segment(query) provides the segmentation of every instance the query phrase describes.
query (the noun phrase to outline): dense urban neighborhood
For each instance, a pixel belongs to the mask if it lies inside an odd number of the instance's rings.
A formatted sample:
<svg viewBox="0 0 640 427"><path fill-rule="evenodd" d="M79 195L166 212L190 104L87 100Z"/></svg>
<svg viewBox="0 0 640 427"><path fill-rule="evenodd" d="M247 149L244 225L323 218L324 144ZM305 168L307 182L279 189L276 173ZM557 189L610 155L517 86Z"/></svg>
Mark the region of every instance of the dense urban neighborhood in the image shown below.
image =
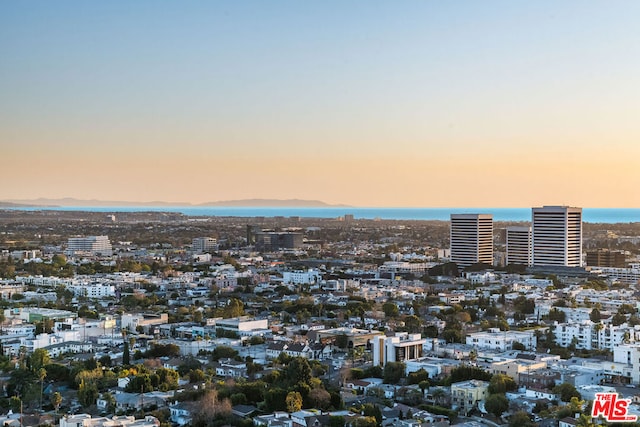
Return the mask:
<svg viewBox="0 0 640 427"><path fill-rule="evenodd" d="M593 403L605 392L629 400L628 415L640 415L640 223L612 224L582 223L580 208L547 207L532 208L532 223L494 222L490 214L451 215L451 221L363 220L348 214L338 218L189 216L170 212L91 212L44 210L0 210L0 424L4 426L265 426L269 427L374 426L592 426L606 421L592 417Z"/></svg>

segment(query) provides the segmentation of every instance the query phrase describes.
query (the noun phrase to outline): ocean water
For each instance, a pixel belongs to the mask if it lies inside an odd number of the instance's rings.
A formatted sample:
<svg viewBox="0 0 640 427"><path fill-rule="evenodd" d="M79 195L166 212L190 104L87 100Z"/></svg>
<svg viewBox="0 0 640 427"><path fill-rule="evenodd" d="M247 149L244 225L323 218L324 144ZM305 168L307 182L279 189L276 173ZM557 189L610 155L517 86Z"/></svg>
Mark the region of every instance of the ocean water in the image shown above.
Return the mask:
<svg viewBox="0 0 640 427"><path fill-rule="evenodd" d="M493 214L494 221L531 221L531 208L373 208L351 207L302 208L288 207L148 207L87 207L77 206L75 207L38 208L15 208L11 210L46 210L103 212L107 213L152 211L159 212L176 212L191 216L257 217L267 217L282 216L287 217L296 216L308 218L335 218L350 214L356 219L425 220L449 220L452 213L482 213ZM640 208L583 208L583 221L591 223L621 223L640 222Z"/></svg>

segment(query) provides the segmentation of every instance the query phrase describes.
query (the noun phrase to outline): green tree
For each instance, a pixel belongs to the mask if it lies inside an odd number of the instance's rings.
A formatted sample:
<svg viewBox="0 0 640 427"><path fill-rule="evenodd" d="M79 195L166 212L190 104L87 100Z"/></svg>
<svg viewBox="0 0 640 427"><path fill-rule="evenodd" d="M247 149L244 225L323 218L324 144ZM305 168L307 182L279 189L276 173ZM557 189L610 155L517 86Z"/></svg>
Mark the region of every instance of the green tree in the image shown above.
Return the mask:
<svg viewBox="0 0 640 427"><path fill-rule="evenodd" d="M202 369L202 364L199 360L192 356L188 356L177 368L177 372L182 376L186 375L195 370Z"/></svg>
<svg viewBox="0 0 640 427"><path fill-rule="evenodd" d="M242 316L244 313L244 305L242 301L236 298L231 298L228 303L223 312L223 318L230 318Z"/></svg>
<svg viewBox="0 0 640 427"><path fill-rule="evenodd" d="M36 373L38 378L40 382L40 410L42 410L42 406L43 388L43 382L47 375L47 371L43 368L41 366Z"/></svg>
<svg viewBox="0 0 640 427"><path fill-rule="evenodd" d="M556 321L560 323L562 323L566 321L566 316L565 312L560 310L556 308L553 308L549 311L548 318L551 321Z"/></svg>
<svg viewBox="0 0 640 427"><path fill-rule="evenodd" d="M172 369L163 368L159 368L155 372L159 379L159 383L158 387L160 391L174 390L178 388L179 375L178 372Z"/></svg>
<svg viewBox="0 0 640 427"><path fill-rule="evenodd" d="M528 413L524 411L518 411L509 418L509 427L535 427L536 423L532 422L530 418Z"/></svg>
<svg viewBox="0 0 640 427"><path fill-rule="evenodd" d="M593 418L589 415L581 414L578 419L576 426L577 427L594 427L597 425L593 422Z"/></svg>
<svg viewBox="0 0 640 427"><path fill-rule="evenodd" d="M411 385L412 384L418 384L423 381L429 379L429 375L427 371L423 368L422 368L417 371L411 372L407 375L407 383Z"/></svg>
<svg viewBox="0 0 640 427"><path fill-rule="evenodd" d="M112 412L115 410L116 406L116 400L114 396L109 392L106 392L102 394L102 398L106 403L106 408L108 412Z"/></svg>
<svg viewBox="0 0 640 427"><path fill-rule="evenodd" d="M552 389L553 393L559 396L561 401L566 402L570 402L572 397L577 397L575 398L581 399L581 395L573 385L568 383L563 383L556 386Z"/></svg>
<svg viewBox="0 0 640 427"><path fill-rule="evenodd" d="M265 406L266 410L270 412L287 410L286 401L287 391L278 387L270 388L265 392L264 396Z"/></svg>
<svg viewBox="0 0 640 427"><path fill-rule="evenodd" d="M206 379L206 375L204 371L200 369L196 369L189 372L189 382L192 384L200 383L205 381Z"/></svg>
<svg viewBox="0 0 640 427"><path fill-rule="evenodd" d="M610 323L614 326L618 326L626 322L627 320L626 315L618 311L612 318Z"/></svg>
<svg viewBox="0 0 640 427"><path fill-rule="evenodd" d="M211 354L211 360L215 361L219 361L221 359L234 358L239 355L238 351L228 346L221 345L216 347ZM197 366L200 367L200 365Z"/></svg>
<svg viewBox="0 0 640 427"><path fill-rule="evenodd" d="M375 378L383 378L383 369L379 366L371 366L364 370L364 374L363 378L370 378L368 377Z"/></svg>
<svg viewBox="0 0 640 427"><path fill-rule="evenodd" d="M514 391L517 389L517 385L513 379L509 376L504 374L494 374L491 379L489 384L488 391L491 394L503 394L509 391Z"/></svg>
<svg viewBox="0 0 640 427"><path fill-rule="evenodd" d="M574 396L573 395L567 405L571 411L572 414L581 413L585 404L585 401L580 399L579 397Z"/></svg>
<svg viewBox="0 0 640 427"><path fill-rule="evenodd" d="M127 392L138 393L145 393L153 391L152 381L150 375L147 373L140 373L133 377L127 385L125 389Z"/></svg>
<svg viewBox="0 0 640 427"><path fill-rule="evenodd" d="M293 391L288 393L285 399L286 406L289 413L297 412L302 408L303 400L301 394Z"/></svg>
<svg viewBox="0 0 640 427"><path fill-rule="evenodd" d="M123 355L122 362L124 366L128 366L130 363L130 355L129 344L127 340L125 338L124 342Z"/></svg>
<svg viewBox="0 0 640 427"><path fill-rule="evenodd" d="M593 308L590 314L590 320L595 323L596 323L600 322L601 318L601 313L599 309L597 308Z"/></svg>
<svg viewBox="0 0 640 427"><path fill-rule="evenodd" d="M55 392L51 394L50 398L50 402L51 404L54 408L56 412L57 413L62 402L62 396L59 392Z"/></svg>
<svg viewBox="0 0 640 427"><path fill-rule="evenodd" d="M507 399L504 394L491 394L486 398L485 403L485 407L488 412L496 416L496 417L500 417L508 408L509 404Z"/></svg>
<svg viewBox="0 0 640 427"><path fill-rule="evenodd" d="M383 382L387 384L395 384L399 383L401 379L405 376L406 365L401 362L389 362L384 366L383 377Z"/></svg>
<svg viewBox="0 0 640 427"><path fill-rule="evenodd" d="M379 425L382 421L382 413L379 406L369 403L367 403L363 405L362 410L363 415L367 417L373 417Z"/></svg>
<svg viewBox="0 0 640 427"><path fill-rule="evenodd" d="M420 381L418 385L422 392L422 393L423 399L425 395L425 391L429 388L430 384L428 380L422 380L424 381Z"/></svg>
<svg viewBox="0 0 640 427"><path fill-rule="evenodd" d="M466 365L462 365L452 370L449 379L449 383L454 383L473 379L485 381L490 381L492 377L490 373L480 368L473 366Z"/></svg>
<svg viewBox="0 0 640 427"><path fill-rule="evenodd" d="M50 357L48 351L45 349L39 348L34 351L29 358L29 362L28 363L30 367L33 372L38 372L42 368L43 368L50 363Z"/></svg>
<svg viewBox="0 0 640 427"><path fill-rule="evenodd" d="M98 398L99 394L97 387L93 382L87 382L83 379L80 384L78 391L78 399L80 403L83 407L88 407L94 404Z"/></svg>
<svg viewBox="0 0 640 427"><path fill-rule="evenodd" d="M377 421L374 417L369 416L365 417L357 418L352 425L355 427L377 427L378 425Z"/></svg>
<svg viewBox="0 0 640 427"><path fill-rule="evenodd" d="M294 357L291 361L286 368L286 377L290 385L298 384L299 383L308 384L312 377L312 372L311 368L307 359L300 357Z"/></svg>
<svg viewBox="0 0 640 427"><path fill-rule="evenodd" d="M395 303L391 302L387 302L382 305L383 313L384 311L386 317L397 317L399 313L399 311L398 307Z"/></svg>
<svg viewBox="0 0 640 427"><path fill-rule="evenodd" d="M528 299L524 296L518 296L514 301L514 307L515 311L525 314L533 314L535 311L535 301L532 299Z"/></svg>
<svg viewBox="0 0 640 427"><path fill-rule="evenodd" d="M15 396L12 396L9 402L10 408L14 413L18 413L21 412L22 406L22 401L19 397Z"/></svg>
<svg viewBox="0 0 640 427"><path fill-rule="evenodd" d="M243 393L234 393L229 397L233 406L240 405L245 405L248 403L246 395Z"/></svg>
<svg viewBox="0 0 640 427"><path fill-rule="evenodd" d="M417 333L421 332L422 328L422 323L421 319L417 316L413 315L409 315L404 318L405 327L408 333Z"/></svg>

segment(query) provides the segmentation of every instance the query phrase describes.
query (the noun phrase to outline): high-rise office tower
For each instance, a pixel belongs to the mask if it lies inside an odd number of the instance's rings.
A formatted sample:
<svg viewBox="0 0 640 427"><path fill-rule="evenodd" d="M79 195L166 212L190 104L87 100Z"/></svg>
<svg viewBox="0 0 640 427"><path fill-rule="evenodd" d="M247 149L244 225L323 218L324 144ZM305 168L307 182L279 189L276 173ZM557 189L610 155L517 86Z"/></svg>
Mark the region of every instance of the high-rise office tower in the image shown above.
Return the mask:
<svg viewBox="0 0 640 427"><path fill-rule="evenodd" d="M532 207L532 265L537 266L555 266L578 267L582 266L582 209L577 207L559 206Z"/></svg>
<svg viewBox="0 0 640 427"><path fill-rule="evenodd" d="M451 214L450 242L451 244L451 261L456 263L460 267L464 268L477 263L493 264L493 218L491 214Z"/></svg>
<svg viewBox="0 0 640 427"><path fill-rule="evenodd" d="M507 265L514 265L514 264L527 266L531 265L531 226L511 226L506 228L506 235Z"/></svg>

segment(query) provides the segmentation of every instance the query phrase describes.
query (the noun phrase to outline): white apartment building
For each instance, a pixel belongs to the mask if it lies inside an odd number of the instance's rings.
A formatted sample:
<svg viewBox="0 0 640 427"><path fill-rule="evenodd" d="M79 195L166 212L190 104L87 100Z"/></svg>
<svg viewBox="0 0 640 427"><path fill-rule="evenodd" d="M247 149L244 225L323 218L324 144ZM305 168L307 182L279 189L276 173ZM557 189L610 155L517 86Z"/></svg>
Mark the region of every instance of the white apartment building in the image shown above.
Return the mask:
<svg viewBox="0 0 640 427"><path fill-rule="evenodd" d="M625 324L617 326L610 324L594 323L589 320L586 320L581 323L566 323L558 324L553 331L556 338L555 340L557 344L563 347L567 347L574 343L577 349L603 349L612 350L626 341L635 342L640 338L640 331Z"/></svg>
<svg viewBox="0 0 640 427"><path fill-rule="evenodd" d="M58 331L54 334L49 334L45 333L39 334L33 338L21 338L21 345L25 347L26 351L30 354L37 349L42 348L47 348L53 345L70 342L81 342L81 334L77 331Z"/></svg>
<svg viewBox="0 0 640 427"><path fill-rule="evenodd" d="M92 418L92 416L87 414L78 414L76 415L66 415L61 418L59 423L59 427L111 427L115 426L128 427L156 427L160 425L159 421L156 417L150 416L145 416L144 419L136 419L132 416L115 416L111 418L103 417Z"/></svg>
<svg viewBox="0 0 640 427"><path fill-rule="evenodd" d="M559 206L532 207L532 266L555 266L578 267L582 266L582 209L577 207Z"/></svg>
<svg viewBox="0 0 640 427"><path fill-rule="evenodd" d="M272 334L268 324L268 319L257 319L244 316L240 317L225 319L216 319L215 324L216 329L222 329L228 331L235 332L240 337L263 336Z"/></svg>
<svg viewBox="0 0 640 427"><path fill-rule="evenodd" d="M451 248L451 261L463 268L478 263L493 264L493 216L490 214L451 214L450 240Z"/></svg>
<svg viewBox="0 0 640 427"><path fill-rule="evenodd" d="M640 267L636 263L635 267L633 264L630 268L624 268L602 267L592 268L591 272L595 273L599 273L604 276L612 280L630 284L640 284Z"/></svg>
<svg viewBox="0 0 640 427"><path fill-rule="evenodd" d="M113 252L111 243L108 236L86 236L82 237L72 237L68 239L66 254L70 255L85 254L105 256L111 256Z"/></svg>
<svg viewBox="0 0 640 427"><path fill-rule="evenodd" d="M506 261L507 265L523 265L527 266L531 265L531 256L532 252L531 247L531 227L513 226L506 228L506 252L507 250Z"/></svg>
<svg viewBox="0 0 640 427"><path fill-rule="evenodd" d="M537 345L537 340L534 331L502 331L498 328L490 328L489 330L481 332L472 333L466 336L466 344L474 346L480 349L488 349L504 351L511 350L514 343L521 343L528 350L535 350Z"/></svg>
<svg viewBox="0 0 640 427"><path fill-rule="evenodd" d="M611 375L619 375L623 377L629 378L632 384L640 384L640 343L634 343L632 344L624 344L617 346L613 349L613 364L609 367L605 365L605 372ZM608 369L614 372L607 372Z"/></svg>
<svg viewBox="0 0 640 427"><path fill-rule="evenodd" d="M302 285L303 284L313 284L317 283L322 279L320 271L311 269L305 271L287 271L283 272L283 283L286 284Z"/></svg>
<svg viewBox="0 0 640 427"><path fill-rule="evenodd" d="M373 366L383 366L389 362L402 362L410 360L416 360L422 357L423 347L427 340L421 338L421 334L411 334L404 332L398 332L393 336L375 336L373 339Z"/></svg>
<svg viewBox="0 0 640 427"><path fill-rule="evenodd" d="M36 326L32 324L19 324L7 326L3 326L2 330L4 335L23 335L31 337L35 337Z"/></svg>
<svg viewBox="0 0 640 427"><path fill-rule="evenodd" d="M99 299L106 298L115 297L115 286L100 283L96 283L84 284L79 283L77 284L68 285L66 288L73 292L75 296L88 298L93 299Z"/></svg>
<svg viewBox="0 0 640 427"><path fill-rule="evenodd" d="M54 330L56 333L62 331L73 331L77 332L83 341L92 337L98 337L104 335L112 335L116 324L114 317L110 315L107 315L100 319L68 319L54 323Z"/></svg>
<svg viewBox="0 0 640 427"><path fill-rule="evenodd" d="M429 268L434 265L430 263L415 263L400 261L385 261L378 269L380 273L403 274L414 274L418 275L423 274L428 271Z"/></svg>

